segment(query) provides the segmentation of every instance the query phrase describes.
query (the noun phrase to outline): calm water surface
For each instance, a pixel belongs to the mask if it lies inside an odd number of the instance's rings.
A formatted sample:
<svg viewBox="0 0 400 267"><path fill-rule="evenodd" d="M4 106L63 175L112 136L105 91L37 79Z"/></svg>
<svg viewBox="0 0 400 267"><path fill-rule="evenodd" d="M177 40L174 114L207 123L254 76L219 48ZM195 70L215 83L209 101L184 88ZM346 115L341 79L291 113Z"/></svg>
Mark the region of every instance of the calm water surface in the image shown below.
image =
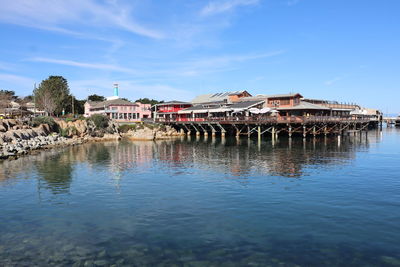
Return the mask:
<svg viewBox="0 0 400 267"><path fill-rule="evenodd" d="M400 266L400 130L384 129L382 133L372 130L367 136L344 138L340 143L335 139L294 139L290 142L283 137L273 144L267 137L260 145L255 140L187 139L157 142L128 142L91 144L42 152L12 161L0 162L0 266L250 266Z"/></svg>

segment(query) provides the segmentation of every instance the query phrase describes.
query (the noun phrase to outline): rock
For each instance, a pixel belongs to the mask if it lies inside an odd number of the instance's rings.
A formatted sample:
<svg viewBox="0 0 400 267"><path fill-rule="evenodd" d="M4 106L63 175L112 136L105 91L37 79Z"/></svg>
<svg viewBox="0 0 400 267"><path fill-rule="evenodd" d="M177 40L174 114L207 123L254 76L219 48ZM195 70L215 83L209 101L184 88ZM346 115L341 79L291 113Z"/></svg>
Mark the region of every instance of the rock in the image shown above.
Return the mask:
<svg viewBox="0 0 400 267"><path fill-rule="evenodd" d="M92 260L86 260L84 263L84 267L91 267L95 266Z"/></svg>
<svg viewBox="0 0 400 267"><path fill-rule="evenodd" d="M80 262L82 261L77 261L71 266L74 267L80 267L84 265Z"/></svg>
<svg viewBox="0 0 400 267"><path fill-rule="evenodd" d="M107 253L106 250L102 250L102 251L98 253L97 257L99 258L103 258L106 257Z"/></svg>
<svg viewBox="0 0 400 267"><path fill-rule="evenodd" d="M109 263L105 260L96 260L95 262L94 260L94 265L97 266L107 266L108 264Z"/></svg>
<svg viewBox="0 0 400 267"><path fill-rule="evenodd" d="M394 266L400 266L400 259L398 259L394 257L386 256L382 256L381 259L383 262L389 265Z"/></svg>

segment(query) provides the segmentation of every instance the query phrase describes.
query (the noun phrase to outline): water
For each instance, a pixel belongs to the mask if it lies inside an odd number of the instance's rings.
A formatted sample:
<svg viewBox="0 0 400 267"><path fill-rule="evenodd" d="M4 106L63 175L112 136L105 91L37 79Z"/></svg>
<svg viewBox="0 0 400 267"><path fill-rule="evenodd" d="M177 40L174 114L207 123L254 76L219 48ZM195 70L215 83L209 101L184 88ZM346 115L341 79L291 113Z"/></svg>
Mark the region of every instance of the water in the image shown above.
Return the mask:
<svg viewBox="0 0 400 267"><path fill-rule="evenodd" d="M283 137L273 144L267 137L260 145L256 140L216 139L199 139L152 142L114 142L91 144L42 152L15 160L0 163L0 266L241 266L400 266L400 130L385 128L382 133L372 130L367 136L345 138L339 143L335 138L299 139L288 140Z"/></svg>

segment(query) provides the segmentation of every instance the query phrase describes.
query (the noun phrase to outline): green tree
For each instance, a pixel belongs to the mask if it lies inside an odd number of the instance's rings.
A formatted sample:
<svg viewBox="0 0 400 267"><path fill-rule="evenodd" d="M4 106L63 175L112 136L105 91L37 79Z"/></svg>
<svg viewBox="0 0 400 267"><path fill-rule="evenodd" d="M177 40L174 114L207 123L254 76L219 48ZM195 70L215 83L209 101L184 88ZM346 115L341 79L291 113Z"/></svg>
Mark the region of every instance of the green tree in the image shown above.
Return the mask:
<svg viewBox="0 0 400 267"><path fill-rule="evenodd" d="M42 81L38 88L34 90L34 94L39 108L45 110L48 115L57 115L61 114L63 110L67 107L70 99L70 92L67 80L61 76L49 76L49 78Z"/></svg>
<svg viewBox="0 0 400 267"><path fill-rule="evenodd" d="M79 100L72 95L70 95L66 104L65 110L66 114L71 113L71 115L73 110L74 112L74 114L84 114L84 105L86 101L87 100ZM72 110L72 103L74 108Z"/></svg>
<svg viewBox="0 0 400 267"><path fill-rule="evenodd" d="M145 98L141 98L137 100L134 102L139 102L143 104L149 104L153 105L157 104L164 103L164 101L160 101L153 99Z"/></svg>
<svg viewBox="0 0 400 267"><path fill-rule="evenodd" d="M97 95L98 94L94 94L89 96L88 95L88 100L91 101L99 102L104 101L107 99L103 96Z"/></svg>

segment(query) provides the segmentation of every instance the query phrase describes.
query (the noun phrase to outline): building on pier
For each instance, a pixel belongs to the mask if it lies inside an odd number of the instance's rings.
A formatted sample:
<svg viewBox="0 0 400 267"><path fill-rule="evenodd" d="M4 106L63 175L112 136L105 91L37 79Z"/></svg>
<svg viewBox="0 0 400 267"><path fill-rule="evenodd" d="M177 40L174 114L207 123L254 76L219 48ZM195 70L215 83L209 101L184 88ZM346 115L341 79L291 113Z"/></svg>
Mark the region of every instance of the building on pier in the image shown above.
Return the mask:
<svg viewBox="0 0 400 267"><path fill-rule="evenodd" d="M153 113L153 117L157 120L171 120L169 119L175 120L179 118L178 112L184 109L192 107L192 103L173 100L171 101L165 102L157 104L152 107Z"/></svg>
<svg viewBox="0 0 400 267"><path fill-rule="evenodd" d="M230 104L238 101L243 98L247 97L251 97L251 94L246 91L247 90L243 90L241 91L236 91L226 92L211 94L206 94L200 95L196 97L190 102L194 105L201 104L213 103Z"/></svg>
<svg viewBox="0 0 400 267"><path fill-rule="evenodd" d="M208 110L211 110L214 116L228 115L224 112L231 111L226 108L243 98L252 96L247 91L243 90L241 91L237 91L199 95L190 102L184 102L175 100L157 104L152 107L154 116L153 117L157 120L182 120L180 121L188 120L192 118L196 118L200 119L210 115L209 114Z"/></svg>
<svg viewBox="0 0 400 267"><path fill-rule="evenodd" d="M197 136L203 133L206 137L210 132L214 137L218 132L222 137L226 134L245 135L250 136L256 133L259 138L265 133L269 133L275 138L282 133L286 133L290 136L295 135L302 135L305 139L306 135L321 135L335 134L339 135L351 132L359 132L379 126L380 120L375 114L380 114L375 110L361 109L359 105L351 104L345 105L327 101L306 99L299 93L295 93L272 95L251 95L246 91L221 93L197 96L191 103L191 106L174 111L173 116L159 118L155 121L169 124L179 130L185 132L189 135L194 132Z"/></svg>

